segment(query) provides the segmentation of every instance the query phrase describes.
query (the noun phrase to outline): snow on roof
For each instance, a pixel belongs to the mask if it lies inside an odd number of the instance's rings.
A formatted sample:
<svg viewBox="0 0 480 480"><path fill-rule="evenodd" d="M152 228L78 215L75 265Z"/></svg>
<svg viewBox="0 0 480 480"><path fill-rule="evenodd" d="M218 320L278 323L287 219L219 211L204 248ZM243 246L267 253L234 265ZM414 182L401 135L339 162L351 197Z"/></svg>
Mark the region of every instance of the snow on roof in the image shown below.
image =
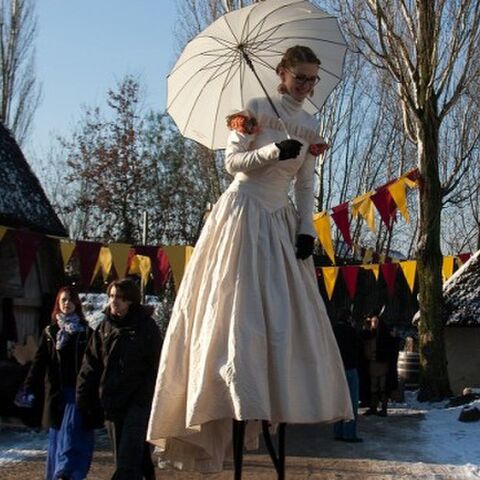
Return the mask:
<svg viewBox="0 0 480 480"><path fill-rule="evenodd" d="M37 178L24 157L20 148L7 128L0 121L0 225L16 228L23 227L29 228L37 232L61 236L67 236L67 232L57 216Z"/></svg>
<svg viewBox="0 0 480 480"><path fill-rule="evenodd" d="M447 326L480 326L480 249L446 281L443 286L444 303L446 323Z"/></svg>

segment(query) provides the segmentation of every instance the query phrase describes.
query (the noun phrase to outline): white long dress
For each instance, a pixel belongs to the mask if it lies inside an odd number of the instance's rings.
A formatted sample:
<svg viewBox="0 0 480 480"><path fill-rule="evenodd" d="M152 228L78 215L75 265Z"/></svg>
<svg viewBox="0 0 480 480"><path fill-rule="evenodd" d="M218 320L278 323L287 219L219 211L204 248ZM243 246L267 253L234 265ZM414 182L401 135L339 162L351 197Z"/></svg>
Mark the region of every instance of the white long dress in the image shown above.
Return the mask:
<svg viewBox="0 0 480 480"><path fill-rule="evenodd" d="M162 448L164 458L182 468L210 472L221 471L224 459L232 453L232 419L295 423L319 423L352 418L351 402L340 355L318 287L312 257L302 261L296 258L294 245L297 233L315 234L312 224L314 157L308 153L308 146L319 141L315 119L304 111L300 103L287 95L274 99L291 136L303 143L301 154L295 159L278 161L279 149L272 143L286 139L285 134L266 100L258 98L247 107L258 120L262 131L255 136L231 132L226 152L226 169L236 178L213 208L197 243L177 296L163 347L147 436L148 441ZM246 435L246 447L255 447L262 422L248 421ZM289 202L288 191L294 178L297 209Z"/></svg>

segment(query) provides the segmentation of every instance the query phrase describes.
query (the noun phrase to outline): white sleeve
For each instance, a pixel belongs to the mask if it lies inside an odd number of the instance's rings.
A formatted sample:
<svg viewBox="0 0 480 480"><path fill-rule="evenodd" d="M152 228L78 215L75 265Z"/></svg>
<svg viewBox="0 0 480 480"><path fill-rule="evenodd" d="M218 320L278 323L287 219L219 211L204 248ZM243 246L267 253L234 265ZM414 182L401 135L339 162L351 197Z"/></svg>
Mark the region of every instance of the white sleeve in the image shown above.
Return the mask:
<svg viewBox="0 0 480 480"><path fill-rule="evenodd" d="M315 168L315 157L307 152L304 162L297 173L294 187L296 204L299 217L299 225L297 234L306 234L316 238L317 235L313 226L313 218L314 196L313 188Z"/></svg>
<svg viewBox="0 0 480 480"><path fill-rule="evenodd" d="M225 155L225 167L229 174L234 175L238 172L246 172L274 163L278 161L280 149L273 143L269 144L257 149L249 150L249 146L253 140L254 136L240 133L236 131L232 131L229 135Z"/></svg>

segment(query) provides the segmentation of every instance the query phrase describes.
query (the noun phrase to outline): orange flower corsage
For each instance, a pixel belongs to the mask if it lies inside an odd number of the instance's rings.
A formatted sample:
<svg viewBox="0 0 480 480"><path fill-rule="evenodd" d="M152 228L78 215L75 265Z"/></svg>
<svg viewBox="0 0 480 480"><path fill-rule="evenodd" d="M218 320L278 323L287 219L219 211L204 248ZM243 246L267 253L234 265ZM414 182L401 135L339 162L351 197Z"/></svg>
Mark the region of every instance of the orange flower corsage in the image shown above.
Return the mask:
<svg viewBox="0 0 480 480"><path fill-rule="evenodd" d="M311 144L309 147L309 153L313 155L314 156L318 156L322 154L327 150L330 148L328 144L324 143L320 143L316 144Z"/></svg>
<svg viewBox="0 0 480 480"><path fill-rule="evenodd" d="M257 134L260 130L257 121L254 117L249 117L244 114L234 114L227 117L227 126L230 130L234 130L240 133L245 134Z"/></svg>

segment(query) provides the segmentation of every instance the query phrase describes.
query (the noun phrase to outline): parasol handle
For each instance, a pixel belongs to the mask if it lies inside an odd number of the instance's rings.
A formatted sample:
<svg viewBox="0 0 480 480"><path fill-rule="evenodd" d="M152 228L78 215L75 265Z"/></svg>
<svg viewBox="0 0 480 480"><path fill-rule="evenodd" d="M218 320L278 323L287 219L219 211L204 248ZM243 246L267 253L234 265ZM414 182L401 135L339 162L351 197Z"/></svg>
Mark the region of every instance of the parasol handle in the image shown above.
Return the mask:
<svg viewBox="0 0 480 480"><path fill-rule="evenodd" d="M277 118L281 124L288 139L292 138L291 137L287 129L285 124L278 111L259 77L248 54L244 50L243 45L240 44L238 47L242 54L244 59L256 78L265 94L266 97L277 117Z"/></svg>

